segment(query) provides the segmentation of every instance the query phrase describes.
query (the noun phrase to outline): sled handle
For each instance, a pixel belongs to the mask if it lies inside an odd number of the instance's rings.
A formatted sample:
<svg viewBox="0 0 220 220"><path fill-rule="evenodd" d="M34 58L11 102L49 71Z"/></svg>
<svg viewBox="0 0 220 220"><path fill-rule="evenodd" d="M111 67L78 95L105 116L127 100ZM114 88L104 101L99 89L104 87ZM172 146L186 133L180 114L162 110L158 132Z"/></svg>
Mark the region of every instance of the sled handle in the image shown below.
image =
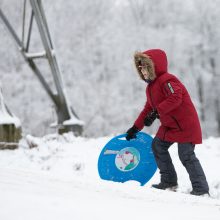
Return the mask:
<svg viewBox="0 0 220 220"><path fill-rule="evenodd" d="M127 133L123 133L125 134L122 134L116 137L117 140L123 141L127 141L126 138ZM132 141L136 139L138 139L138 134L137 132L137 137L134 139L130 139L130 141Z"/></svg>

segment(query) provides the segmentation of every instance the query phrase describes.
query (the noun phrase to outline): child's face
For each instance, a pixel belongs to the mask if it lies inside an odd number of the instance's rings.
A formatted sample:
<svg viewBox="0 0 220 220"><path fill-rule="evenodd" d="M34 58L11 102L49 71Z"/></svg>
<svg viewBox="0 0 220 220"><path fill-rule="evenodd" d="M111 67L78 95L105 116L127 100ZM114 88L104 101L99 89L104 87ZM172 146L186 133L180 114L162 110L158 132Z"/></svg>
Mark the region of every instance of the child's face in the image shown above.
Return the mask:
<svg viewBox="0 0 220 220"><path fill-rule="evenodd" d="M143 68L142 67L141 72L143 75L144 79L147 79L145 80L149 79L149 72L145 69L147 68Z"/></svg>

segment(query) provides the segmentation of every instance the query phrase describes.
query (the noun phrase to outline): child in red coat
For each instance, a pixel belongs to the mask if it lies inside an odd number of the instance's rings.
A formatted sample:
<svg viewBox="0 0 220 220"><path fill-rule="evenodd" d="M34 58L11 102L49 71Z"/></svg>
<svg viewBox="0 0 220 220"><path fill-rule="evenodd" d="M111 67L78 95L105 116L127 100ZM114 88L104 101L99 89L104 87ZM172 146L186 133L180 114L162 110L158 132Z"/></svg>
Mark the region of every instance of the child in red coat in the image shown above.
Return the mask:
<svg viewBox="0 0 220 220"><path fill-rule="evenodd" d="M185 167L189 175L193 189L191 194L196 195L201 195L210 193L207 181L201 165L194 152L195 144L200 144L202 141L201 129L199 119L196 110L186 89L177 77L167 72L167 57L164 51L157 49L154 49L143 52L137 52L134 57L136 68L141 79L148 83L146 90L147 101L143 109L136 120L134 124L127 132L126 140L129 140L135 138L135 134L146 126L150 126L157 117L160 120L161 124L157 133L152 143L152 148L161 176L161 183L152 185L152 187L160 189L172 188L177 187L177 175L172 162L168 149L174 142L178 142L178 151L180 160Z"/></svg>

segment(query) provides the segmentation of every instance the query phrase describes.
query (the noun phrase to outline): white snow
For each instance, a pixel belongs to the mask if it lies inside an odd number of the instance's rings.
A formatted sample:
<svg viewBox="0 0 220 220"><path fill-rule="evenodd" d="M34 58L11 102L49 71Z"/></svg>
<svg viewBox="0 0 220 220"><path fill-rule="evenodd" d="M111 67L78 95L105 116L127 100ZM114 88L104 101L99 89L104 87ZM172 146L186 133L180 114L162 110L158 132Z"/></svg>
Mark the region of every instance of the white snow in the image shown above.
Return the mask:
<svg viewBox="0 0 220 220"><path fill-rule="evenodd" d="M179 180L179 188L177 192L155 190L150 187L152 183L159 181L159 175L158 171L148 184L142 187L138 183L134 181L123 183L124 184L101 180L98 175L97 166L98 157L105 144L109 141L111 137L106 137L95 139L90 139L79 137L75 137L71 133L60 136L55 134L46 136L42 138L33 137L29 135L21 141L18 149L13 151L9 150L0 151L0 220L40 220L44 219L49 220L68 219L85 220L139 219L149 219L160 220L173 219L184 220L188 219L199 220L219 220L220 214L220 178L218 170L220 166L220 138L210 138L205 140L203 144L196 147L196 153L205 171L210 187L211 198L192 196L186 193L192 189L186 171L178 160L176 144L171 149L172 158L178 174ZM29 148L28 143L33 148Z"/></svg>
<svg viewBox="0 0 220 220"><path fill-rule="evenodd" d="M1 85L0 88L0 124L14 124L17 128L21 126L21 122L20 121L16 116L9 112L5 105L4 100L1 89Z"/></svg>
<svg viewBox="0 0 220 220"><path fill-rule="evenodd" d="M76 117L72 115L71 117L72 118L63 122L63 125L82 125L82 126L86 124L81 120L77 119Z"/></svg>

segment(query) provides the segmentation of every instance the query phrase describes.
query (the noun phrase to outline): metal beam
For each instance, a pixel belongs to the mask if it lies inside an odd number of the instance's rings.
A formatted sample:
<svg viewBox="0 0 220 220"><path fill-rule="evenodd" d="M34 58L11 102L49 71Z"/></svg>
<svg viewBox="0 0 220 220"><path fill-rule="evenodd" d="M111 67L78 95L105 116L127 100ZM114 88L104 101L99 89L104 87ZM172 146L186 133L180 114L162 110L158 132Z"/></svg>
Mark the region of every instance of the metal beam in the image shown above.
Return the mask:
<svg viewBox="0 0 220 220"><path fill-rule="evenodd" d="M6 26L9 32L18 45L21 52L24 58L40 81L49 96L53 102L56 108L58 123L58 129L60 133L68 131L72 131L79 135L82 133L84 123L79 119L72 107L68 102L66 95L64 91L62 76L60 70L56 57L55 51L52 42L46 18L43 8L41 0L29 0L31 8L31 16L29 24L26 46L24 41L25 37L25 20L26 16L24 14L23 17L22 40L20 40L16 33L9 22L4 14L0 8L0 16L3 22ZM49 64L54 81L57 92L56 94L53 93L50 87L44 78L36 63L33 60L37 58L40 59L42 58L47 59ZM28 52L30 44L33 23L33 19L35 19L39 32L43 46L45 51L39 53L39 52L30 53ZM24 13L26 13L26 2L24 2Z"/></svg>

